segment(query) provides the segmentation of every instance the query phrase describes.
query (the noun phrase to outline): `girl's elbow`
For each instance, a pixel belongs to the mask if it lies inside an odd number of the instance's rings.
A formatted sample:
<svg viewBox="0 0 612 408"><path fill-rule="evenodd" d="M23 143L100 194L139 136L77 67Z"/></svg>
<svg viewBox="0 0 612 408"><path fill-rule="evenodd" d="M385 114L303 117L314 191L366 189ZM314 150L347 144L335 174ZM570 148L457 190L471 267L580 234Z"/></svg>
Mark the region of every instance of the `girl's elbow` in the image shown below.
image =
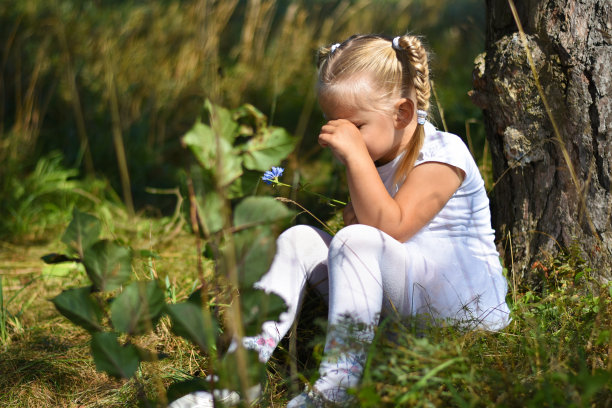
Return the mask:
<svg viewBox="0 0 612 408"><path fill-rule="evenodd" d="M415 235L412 231L402 230L404 231L399 231L394 234L391 235L393 238L402 243L407 241Z"/></svg>
<svg viewBox="0 0 612 408"><path fill-rule="evenodd" d="M396 240L400 242L405 242L409 240L413 236L415 232L411 226L407 226L400 222L396 222L391 224L386 228L379 228L384 232L389 235Z"/></svg>

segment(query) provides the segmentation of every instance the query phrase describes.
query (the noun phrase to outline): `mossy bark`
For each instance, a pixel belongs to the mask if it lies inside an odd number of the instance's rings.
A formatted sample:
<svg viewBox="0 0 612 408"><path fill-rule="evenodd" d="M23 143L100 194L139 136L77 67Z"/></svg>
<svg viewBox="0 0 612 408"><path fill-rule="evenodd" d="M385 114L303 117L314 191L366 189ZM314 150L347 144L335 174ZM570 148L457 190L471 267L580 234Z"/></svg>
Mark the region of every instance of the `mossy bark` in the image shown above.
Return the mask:
<svg viewBox="0 0 612 408"><path fill-rule="evenodd" d="M533 263L554 255L562 248L578 244L593 267L593 275L602 280L612 279L612 198L611 185L612 163L612 5L609 0L516 0L518 13L544 94L559 130L559 136L555 132L537 88L518 29L507 0L487 0L487 28L485 53L477 59L471 96L474 103L483 109L496 182L491 195L494 227L499 235L500 249L507 265L513 264L515 272L534 285L538 279L532 271Z"/></svg>

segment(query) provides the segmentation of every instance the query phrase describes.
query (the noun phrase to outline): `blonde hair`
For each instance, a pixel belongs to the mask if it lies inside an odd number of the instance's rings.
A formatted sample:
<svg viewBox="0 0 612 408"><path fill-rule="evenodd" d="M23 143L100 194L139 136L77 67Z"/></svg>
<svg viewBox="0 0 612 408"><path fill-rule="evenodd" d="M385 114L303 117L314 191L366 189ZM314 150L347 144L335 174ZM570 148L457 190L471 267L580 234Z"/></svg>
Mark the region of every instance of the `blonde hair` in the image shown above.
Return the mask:
<svg viewBox="0 0 612 408"><path fill-rule="evenodd" d="M324 47L319 50L318 69L318 94L341 92L349 92L355 95L363 88L362 80L345 81L366 74L379 94L378 101L371 101L381 103L396 95L400 97L409 97L414 89L417 103L417 109L429 112L430 88L428 58L428 53L418 37L409 35L399 37L394 48L391 38L375 35L355 35L338 45L331 47ZM395 183L411 171L422 147L425 135L423 125L418 124L415 132L405 148L405 154L394 177ZM354 98L357 102L360 98Z"/></svg>

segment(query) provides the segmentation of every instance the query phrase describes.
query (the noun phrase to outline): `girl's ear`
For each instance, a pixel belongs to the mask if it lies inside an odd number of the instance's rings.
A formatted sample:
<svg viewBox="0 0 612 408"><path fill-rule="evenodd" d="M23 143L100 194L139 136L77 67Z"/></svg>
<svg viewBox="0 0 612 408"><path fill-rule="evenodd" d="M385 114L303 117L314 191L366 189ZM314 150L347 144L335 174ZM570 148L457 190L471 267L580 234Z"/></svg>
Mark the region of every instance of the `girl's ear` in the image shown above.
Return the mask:
<svg viewBox="0 0 612 408"><path fill-rule="evenodd" d="M415 106L414 102L410 99L406 98L401 98L395 103L394 108L394 125L397 130L402 129L408 126L412 120L414 116L415 112Z"/></svg>

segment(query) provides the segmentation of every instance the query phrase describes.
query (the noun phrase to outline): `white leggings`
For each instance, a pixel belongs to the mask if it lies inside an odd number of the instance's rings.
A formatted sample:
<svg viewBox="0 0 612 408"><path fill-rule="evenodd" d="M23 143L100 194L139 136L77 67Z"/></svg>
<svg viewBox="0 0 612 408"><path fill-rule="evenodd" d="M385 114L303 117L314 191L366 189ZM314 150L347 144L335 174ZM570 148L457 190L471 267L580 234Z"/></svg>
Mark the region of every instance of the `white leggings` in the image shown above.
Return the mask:
<svg viewBox="0 0 612 408"><path fill-rule="evenodd" d="M281 296L289 308L280 317L280 322L264 322L261 335L243 339L245 347L258 350L261 361L267 361L278 343L292 326L300 307L307 282L328 300L329 310L325 355L319 369L321 377L313 386L331 400L340 401L346 397L345 389L357 385L365 362L365 345L370 342L381 314L398 313L402 316L422 315L474 322L474 327L499 328L507 324L508 309L505 303L506 282L499 272L499 263L490 265L477 259L484 267L477 273L470 271L469 275L457 269L467 255L462 254L448 239L435 245L421 245L418 235L407 243L401 243L378 229L359 224L342 228L334 237L314 227L298 225L283 232L277 240L277 252L270 269L255 286ZM347 316L363 324L349 341L348 332L342 328Z"/></svg>

